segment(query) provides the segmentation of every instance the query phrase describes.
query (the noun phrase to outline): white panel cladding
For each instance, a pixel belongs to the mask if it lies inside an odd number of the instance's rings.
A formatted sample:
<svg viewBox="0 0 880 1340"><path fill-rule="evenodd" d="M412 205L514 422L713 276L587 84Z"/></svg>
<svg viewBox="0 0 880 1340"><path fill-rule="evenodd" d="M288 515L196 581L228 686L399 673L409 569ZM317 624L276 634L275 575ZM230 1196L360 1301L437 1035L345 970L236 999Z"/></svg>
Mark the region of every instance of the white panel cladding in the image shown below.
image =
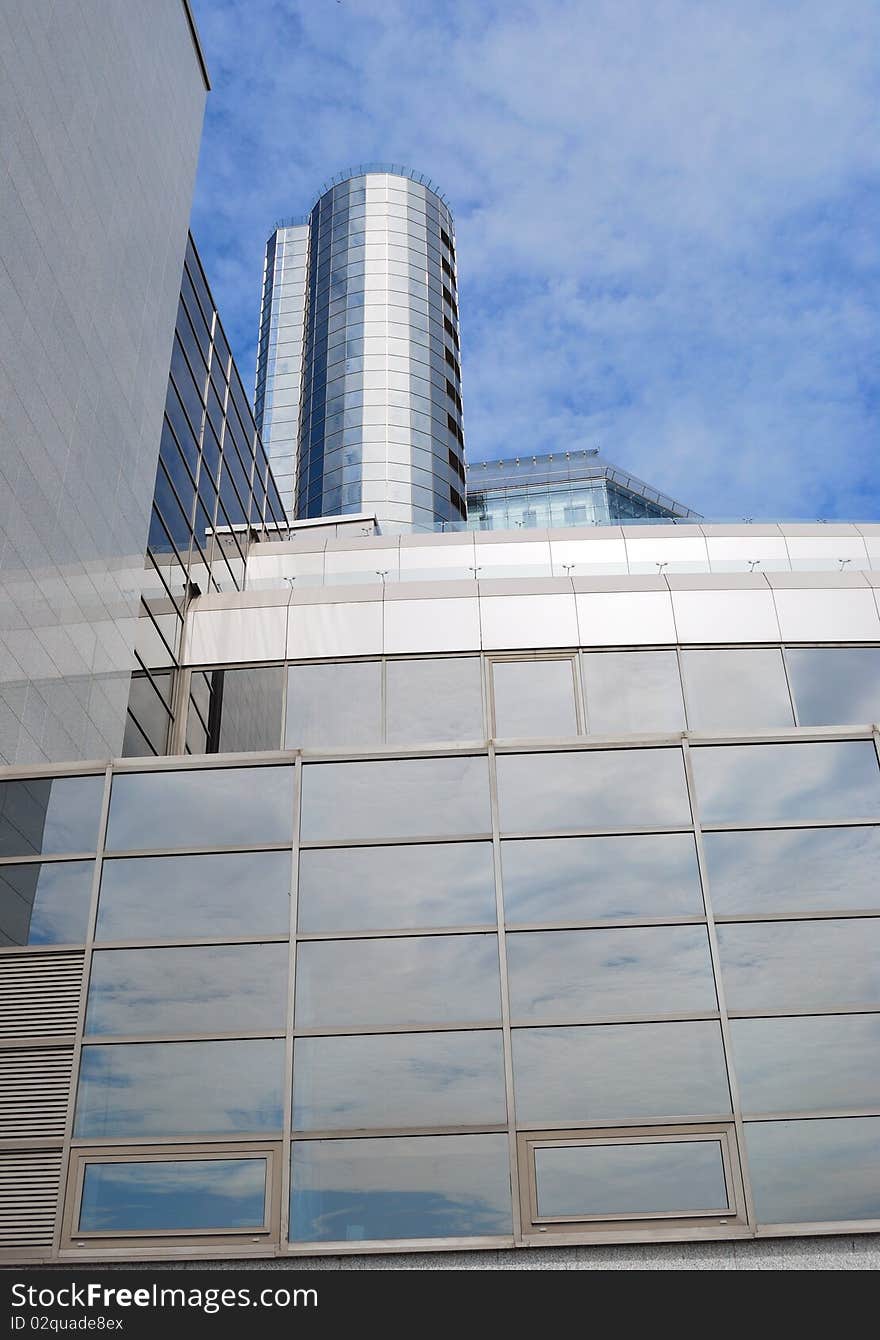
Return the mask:
<svg viewBox="0 0 880 1340"><path fill-rule="evenodd" d="M780 535L756 534L752 536L717 536L709 534L706 539L710 567L713 572L788 571L791 565L785 538Z"/></svg>
<svg viewBox="0 0 880 1340"><path fill-rule="evenodd" d="M607 537L603 534L595 539L552 539L550 545L554 575L625 574L628 570L626 544L620 531L611 531Z"/></svg>
<svg viewBox="0 0 880 1340"><path fill-rule="evenodd" d="M384 652L389 655L408 653L479 650L481 645L480 608L477 597L468 598L403 600L387 600L384 604Z"/></svg>
<svg viewBox="0 0 880 1340"><path fill-rule="evenodd" d="M630 573L656 573L660 571L708 571L709 565L705 538L697 529L694 534L669 537L652 534L635 537L625 532L628 563Z"/></svg>
<svg viewBox="0 0 880 1340"><path fill-rule="evenodd" d="M576 597L580 645L587 647L597 646L673 644L677 641L670 592L614 592L578 593Z"/></svg>
<svg viewBox="0 0 880 1340"><path fill-rule="evenodd" d="M862 537L854 533L850 535L787 535L786 540L792 569L796 571L841 571L862 570L869 566L868 554Z"/></svg>
<svg viewBox="0 0 880 1340"><path fill-rule="evenodd" d="M509 577L524 576L551 576L551 552L549 542L527 541L517 541L496 543L484 541L475 545L475 563L479 570L477 575L482 579L493 575Z"/></svg>
<svg viewBox="0 0 880 1340"><path fill-rule="evenodd" d="M220 610L194 610L189 617L186 651L186 661L191 664L232 664L241 662L283 660L286 654L287 638L287 606L266 606L227 608Z"/></svg>
<svg viewBox="0 0 880 1340"><path fill-rule="evenodd" d="M774 589L774 596L778 614L781 637L785 641L824 641L829 640L880 641L880 619L872 588L797 589Z"/></svg>
<svg viewBox="0 0 880 1340"><path fill-rule="evenodd" d="M672 592L672 603L678 640L683 643L715 642L720 643L778 641L779 627L772 591L766 587L762 589L728 590L676 590Z"/></svg>
<svg viewBox="0 0 880 1340"><path fill-rule="evenodd" d="M346 584L361 581L375 584L383 573L386 581L396 581L400 578L397 546L377 546L368 548L336 549L327 548L324 555L324 570L326 583Z"/></svg>
<svg viewBox="0 0 880 1340"><path fill-rule="evenodd" d="M473 578L475 567L478 561L475 557L473 543L435 546L401 546L399 553L400 577L401 581L424 580L432 575L444 579L450 578L468 580Z"/></svg>
<svg viewBox="0 0 880 1340"><path fill-rule="evenodd" d="M577 615L574 595L561 594L519 595L481 597L480 604L483 649L490 650L561 647L578 645Z"/></svg>
<svg viewBox="0 0 880 1340"><path fill-rule="evenodd" d="M368 601L291 605L288 612L287 653L291 659L323 658L382 654L383 646L382 601Z"/></svg>
<svg viewBox="0 0 880 1340"><path fill-rule="evenodd" d="M293 550L283 554L260 554L259 549L248 559L247 572L247 589L258 589L263 586L283 587L289 577L298 583L308 585L322 584L324 577L324 551L310 552L300 552Z"/></svg>

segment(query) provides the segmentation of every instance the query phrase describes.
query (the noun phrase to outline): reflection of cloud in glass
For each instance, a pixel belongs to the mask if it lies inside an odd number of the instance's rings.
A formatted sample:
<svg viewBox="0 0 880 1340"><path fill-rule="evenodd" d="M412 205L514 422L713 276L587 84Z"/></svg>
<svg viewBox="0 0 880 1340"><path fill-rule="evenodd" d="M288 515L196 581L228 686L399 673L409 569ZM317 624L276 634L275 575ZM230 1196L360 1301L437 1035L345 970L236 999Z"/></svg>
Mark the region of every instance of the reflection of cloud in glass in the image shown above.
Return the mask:
<svg viewBox="0 0 880 1340"><path fill-rule="evenodd" d="M260 852L109 859L103 863L97 933L99 940L124 939L188 938L202 935L287 934L289 923L291 857L288 852Z"/></svg>
<svg viewBox="0 0 880 1340"><path fill-rule="evenodd" d="M110 850L212 846L235 846L290 840L293 822L293 771L291 767L244 768L224 768L117 775L113 780L106 846Z"/></svg>
<svg viewBox="0 0 880 1340"><path fill-rule="evenodd" d="M815 1222L880 1218L880 1117L748 1123L746 1127L746 1145L757 1219L760 1223Z"/></svg>
<svg viewBox="0 0 880 1340"><path fill-rule="evenodd" d="M724 1115L731 1110L720 1027L716 1021L681 1022L560 1028L517 1028L512 1032L517 1119L534 1126L559 1122L577 1124L637 1117L689 1117Z"/></svg>
<svg viewBox="0 0 880 1340"><path fill-rule="evenodd" d="M713 1140L620 1145L562 1146L536 1149L535 1157L538 1211L541 1216L607 1215L726 1209L729 1203L720 1142Z"/></svg>
<svg viewBox="0 0 880 1340"><path fill-rule="evenodd" d="M663 748L640 750L599 750L498 756L497 766L501 828L508 832L532 832L690 823L690 816L681 751Z"/></svg>
<svg viewBox="0 0 880 1340"><path fill-rule="evenodd" d="M745 912L797 911L874 908L880 906L880 826L855 826L838 828L705 833L704 840L713 908L717 915L735 915Z"/></svg>
<svg viewBox="0 0 880 1340"><path fill-rule="evenodd" d="M267 1165L265 1159L178 1160L122 1163L89 1163L85 1170L79 1227L81 1231L106 1231L259 1228L264 1222Z"/></svg>
<svg viewBox="0 0 880 1340"><path fill-rule="evenodd" d="M504 1123L506 1111L501 1034L495 1031L298 1038L294 1056L294 1125L298 1130L361 1129L372 1127L434 1127Z"/></svg>
<svg viewBox="0 0 880 1340"><path fill-rule="evenodd" d="M880 1107L880 1015L865 1014L771 1019L740 1019L731 1021L734 1059L744 1111L755 1114Z"/></svg>
<svg viewBox="0 0 880 1340"><path fill-rule="evenodd" d="M487 759L480 757L437 758L308 765L303 769L301 834L304 840L346 839L351 840L382 837L437 836L486 832L490 827Z"/></svg>
<svg viewBox="0 0 880 1340"><path fill-rule="evenodd" d="M95 851L104 785L104 774L94 776L17 780L0 783L0 856L18 856L43 853L59 854Z"/></svg>
<svg viewBox="0 0 880 1340"><path fill-rule="evenodd" d="M717 927L727 1006L734 1010L779 1009L807 1009L880 1003L880 918L730 924Z"/></svg>
<svg viewBox="0 0 880 1340"><path fill-rule="evenodd" d="M706 928L700 926L680 926L509 933L507 947L512 1019L516 1021L540 1021L708 1010L717 1009Z"/></svg>
<svg viewBox="0 0 880 1340"><path fill-rule="evenodd" d="M709 823L868 818L880 815L880 770L872 741L864 740L751 745L694 747L691 752L701 819Z"/></svg>
<svg viewBox="0 0 880 1340"><path fill-rule="evenodd" d="M492 849L489 843L441 843L376 847L303 850L300 855L298 908L299 932L307 933L322 930L386 929L495 923L496 915Z"/></svg>
<svg viewBox="0 0 880 1340"><path fill-rule="evenodd" d="M286 1013L288 946L282 942L259 945L204 946L145 949L96 950L93 956L85 1034L137 1035L248 1031L283 1029Z"/></svg>
<svg viewBox="0 0 880 1340"><path fill-rule="evenodd" d="M76 1135L91 1137L196 1135L202 1133L264 1132L281 1130L284 1040L256 1040L102 1045L88 1046L83 1049L77 1100Z"/></svg>
<svg viewBox="0 0 880 1340"><path fill-rule="evenodd" d="M880 720L880 647L827 647L823 648L789 648L787 657L800 723L806 726L868 724Z"/></svg>
<svg viewBox="0 0 880 1340"><path fill-rule="evenodd" d="M511 1233L511 1197L507 1137L501 1134L432 1137L396 1137L383 1139L296 1141L293 1147L291 1198L291 1239L298 1241L322 1241L492 1235Z"/></svg>
<svg viewBox="0 0 880 1340"><path fill-rule="evenodd" d="M37 864L0 865L0 944L16 945L33 944L76 944L84 942L90 905L94 865L93 861L63 861Z"/></svg>
<svg viewBox="0 0 880 1340"><path fill-rule="evenodd" d="M479 934L344 941L320 941L300 943L297 950L296 995L296 1022L298 1028L376 1026L496 1020L500 1014L500 987L497 936Z"/></svg>
<svg viewBox="0 0 880 1340"><path fill-rule="evenodd" d="M502 859L505 915L507 923L612 919L634 916L704 915L693 837L688 834L505 841L502 845Z"/></svg>

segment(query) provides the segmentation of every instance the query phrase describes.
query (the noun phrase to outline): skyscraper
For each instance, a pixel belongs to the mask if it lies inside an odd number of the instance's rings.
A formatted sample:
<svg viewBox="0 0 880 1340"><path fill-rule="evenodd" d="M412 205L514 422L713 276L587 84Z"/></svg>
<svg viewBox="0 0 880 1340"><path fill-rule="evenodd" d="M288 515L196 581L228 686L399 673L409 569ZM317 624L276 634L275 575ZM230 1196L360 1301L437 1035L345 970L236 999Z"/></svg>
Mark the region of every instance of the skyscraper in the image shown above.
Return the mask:
<svg viewBox="0 0 880 1340"><path fill-rule="evenodd" d="M443 197L424 176L401 168L368 165L334 179L317 201L305 225L279 226L268 240L257 368L256 414L289 516L301 519L325 515L370 512L385 531L401 528L432 529L439 523L465 520L465 488L459 328L453 219Z"/></svg>

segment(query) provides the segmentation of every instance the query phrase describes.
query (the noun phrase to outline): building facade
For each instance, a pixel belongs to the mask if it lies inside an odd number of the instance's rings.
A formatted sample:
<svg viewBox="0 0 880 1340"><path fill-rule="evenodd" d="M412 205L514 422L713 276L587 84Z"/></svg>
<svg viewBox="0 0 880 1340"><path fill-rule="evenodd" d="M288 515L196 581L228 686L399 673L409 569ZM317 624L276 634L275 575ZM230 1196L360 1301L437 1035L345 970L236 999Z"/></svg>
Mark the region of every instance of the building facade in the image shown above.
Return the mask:
<svg viewBox="0 0 880 1340"><path fill-rule="evenodd" d="M640 480L602 460L597 448L579 451L509 459L472 465L469 470L467 496L469 527L482 530L542 529L593 524L604 525L632 520L677 518L699 520L699 515Z"/></svg>
<svg viewBox="0 0 880 1340"><path fill-rule="evenodd" d="M334 180L313 207L307 225L279 226L267 244L256 383L256 416L290 516L299 519L350 513L372 513L385 531L415 528L430 531L439 524L464 521L466 512L459 327L453 218L445 202L425 177L402 168L365 167Z"/></svg>
<svg viewBox="0 0 880 1340"><path fill-rule="evenodd" d="M5 128L0 156L0 476L0 760L21 763L117 755L122 748L146 545L175 320L208 79L188 7L182 0L156 0L147 7L77 0L61 5L9 0L0 17L0 123Z"/></svg>
<svg viewBox="0 0 880 1340"><path fill-rule="evenodd" d="M830 1257L845 1266L858 1235L880 1231L880 1028L878 860L880 853L880 526L648 525L530 533L356 537L313 526L251 551L249 591L204 593L188 605L183 657L190 674L223 675L219 754L4 772L0 789L3 930L1 1075L9 1097L0 1157L3 1225L7 1260L246 1259L491 1248L523 1263L549 1246L570 1263L590 1245L630 1243L629 1265L676 1241L683 1254L747 1242L757 1263L780 1259L775 1240L827 1234Z"/></svg>

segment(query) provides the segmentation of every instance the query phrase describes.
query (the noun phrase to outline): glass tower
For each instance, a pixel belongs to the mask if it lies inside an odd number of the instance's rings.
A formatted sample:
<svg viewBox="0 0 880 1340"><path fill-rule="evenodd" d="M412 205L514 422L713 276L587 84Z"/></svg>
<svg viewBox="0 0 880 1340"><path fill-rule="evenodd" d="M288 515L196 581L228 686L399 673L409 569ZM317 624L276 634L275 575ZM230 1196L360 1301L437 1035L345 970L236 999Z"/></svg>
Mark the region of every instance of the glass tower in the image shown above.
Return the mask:
<svg viewBox="0 0 880 1340"><path fill-rule="evenodd" d="M317 200L306 225L280 225L267 244L257 372L256 416L290 516L299 519L336 514L372 513L385 531L401 528L433 529L438 523L463 522L466 512L458 313L453 220L446 203L424 176L397 167L363 168L335 179ZM301 364L299 322L303 313Z"/></svg>

